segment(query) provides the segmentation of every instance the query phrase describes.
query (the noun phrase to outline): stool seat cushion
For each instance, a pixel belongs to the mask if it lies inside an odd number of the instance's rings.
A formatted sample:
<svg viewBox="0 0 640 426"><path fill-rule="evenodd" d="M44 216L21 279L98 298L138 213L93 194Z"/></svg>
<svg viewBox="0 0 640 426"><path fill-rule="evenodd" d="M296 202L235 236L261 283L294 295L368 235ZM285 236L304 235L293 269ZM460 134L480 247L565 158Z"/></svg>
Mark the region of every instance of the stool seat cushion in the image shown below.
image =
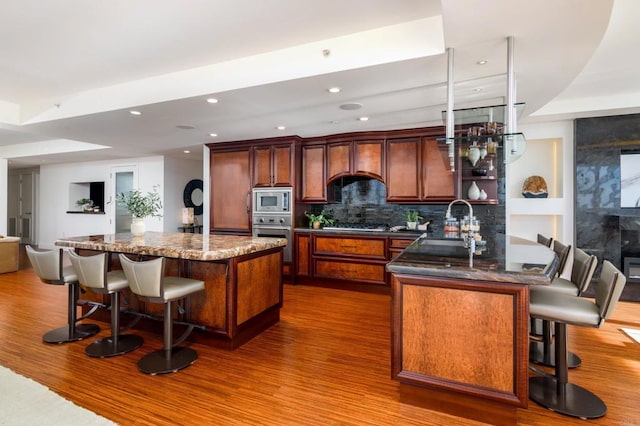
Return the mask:
<svg viewBox="0 0 640 426"><path fill-rule="evenodd" d="M165 301L170 301L179 299L196 292L204 290L205 286L203 281L180 277L167 276L163 278L163 296Z"/></svg>
<svg viewBox="0 0 640 426"><path fill-rule="evenodd" d="M530 292L552 292L558 294L563 294L571 296L577 296L579 291L578 286L571 281L560 277L555 277L549 285L539 285L530 287Z"/></svg>
<svg viewBox="0 0 640 426"><path fill-rule="evenodd" d="M530 315L537 318L583 326L600 327L601 318L598 306L589 299L550 292L541 291L530 294Z"/></svg>
<svg viewBox="0 0 640 426"><path fill-rule="evenodd" d="M68 265L70 266L64 266L62 272L63 276L62 278L65 284L77 282L78 281L78 277L73 267L74 266Z"/></svg>

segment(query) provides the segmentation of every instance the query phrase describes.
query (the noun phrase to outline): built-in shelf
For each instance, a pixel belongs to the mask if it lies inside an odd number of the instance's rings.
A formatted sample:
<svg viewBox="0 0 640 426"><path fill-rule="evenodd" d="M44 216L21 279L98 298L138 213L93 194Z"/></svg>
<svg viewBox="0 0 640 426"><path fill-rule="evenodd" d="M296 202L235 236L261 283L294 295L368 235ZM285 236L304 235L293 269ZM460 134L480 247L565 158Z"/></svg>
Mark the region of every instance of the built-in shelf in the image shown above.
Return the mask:
<svg viewBox="0 0 640 426"><path fill-rule="evenodd" d="M67 214L78 214L97 215L103 215L106 213L103 211L97 211L99 212L91 211L66 211Z"/></svg>

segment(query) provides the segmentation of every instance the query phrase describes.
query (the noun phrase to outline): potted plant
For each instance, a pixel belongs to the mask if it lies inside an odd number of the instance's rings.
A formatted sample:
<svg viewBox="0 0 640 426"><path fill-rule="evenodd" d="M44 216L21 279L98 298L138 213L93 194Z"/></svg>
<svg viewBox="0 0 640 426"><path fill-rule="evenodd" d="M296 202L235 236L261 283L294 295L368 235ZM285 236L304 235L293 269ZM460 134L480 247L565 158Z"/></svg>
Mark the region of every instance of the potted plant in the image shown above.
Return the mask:
<svg viewBox="0 0 640 426"><path fill-rule="evenodd" d="M160 211L162 208L162 204L159 193L157 192L158 186L153 186L153 192L148 192L144 194L138 189L131 190L127 193L119 193L116 198L117 202L126 206L127 210L133 215L131 227L131 231L134 236L144 235L145 227L143 220L146 217L161 217Z"/></svg>
<svg viewBox="0 0 640 426"><path fill-rule="evenodd" d="M76 204L82 207L83 211L89 211L93 210L93 201L87 198L83 198L76 201Z"/></svg>
<svg viewBox="0 0 640 426"><path fill-rule="evenodd" d="M325 225L329 225L334 224L335 220L327 217L324 210L318 214L310 213L305 211L305 215L309 220L309 228L318 229Z"/></svg>
<svg viewBox="0 0 640 426"><path fill-rule="evenodd" d="M418 221L423 219L423 217L419 215L419 212L414 210L408 210L405 214L408 229L416 229Z"/></svg>

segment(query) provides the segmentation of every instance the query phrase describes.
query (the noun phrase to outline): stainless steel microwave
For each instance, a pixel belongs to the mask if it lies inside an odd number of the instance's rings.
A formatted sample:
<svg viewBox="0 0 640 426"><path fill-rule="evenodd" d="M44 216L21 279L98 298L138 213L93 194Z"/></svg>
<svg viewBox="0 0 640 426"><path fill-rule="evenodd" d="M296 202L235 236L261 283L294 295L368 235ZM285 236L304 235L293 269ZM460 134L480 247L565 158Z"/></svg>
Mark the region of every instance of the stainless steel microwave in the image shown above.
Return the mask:
<svg viewBox="0 0 640 426"><path fill-rule="evenodd" d="M291 209L292 188L257 188L253 190L253 211L256 213L290 213Z"/></svg>

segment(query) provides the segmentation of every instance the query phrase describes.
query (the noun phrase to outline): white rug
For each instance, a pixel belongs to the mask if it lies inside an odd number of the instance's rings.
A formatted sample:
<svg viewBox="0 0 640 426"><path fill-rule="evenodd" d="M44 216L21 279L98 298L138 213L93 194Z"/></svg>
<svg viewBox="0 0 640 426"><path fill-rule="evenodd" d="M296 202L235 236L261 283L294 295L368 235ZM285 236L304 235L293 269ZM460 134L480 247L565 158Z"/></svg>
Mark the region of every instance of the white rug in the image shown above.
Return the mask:
<svg viewBox="0 0 640 426"><path fill-rule="evenodd" d="M85 426L100 425L114 425L116 424L88 410L78 406L58 395L44 386L28 378L22 376L0 365L0 425L18 425L22 426L35 425L81 425Z"/></svg>
<svg viewBox="0 0 640 426"><path fill-rule="evenodd" d="M640 343L640 329L622 328L620 329L633 340L637 343Z"/></svg>

